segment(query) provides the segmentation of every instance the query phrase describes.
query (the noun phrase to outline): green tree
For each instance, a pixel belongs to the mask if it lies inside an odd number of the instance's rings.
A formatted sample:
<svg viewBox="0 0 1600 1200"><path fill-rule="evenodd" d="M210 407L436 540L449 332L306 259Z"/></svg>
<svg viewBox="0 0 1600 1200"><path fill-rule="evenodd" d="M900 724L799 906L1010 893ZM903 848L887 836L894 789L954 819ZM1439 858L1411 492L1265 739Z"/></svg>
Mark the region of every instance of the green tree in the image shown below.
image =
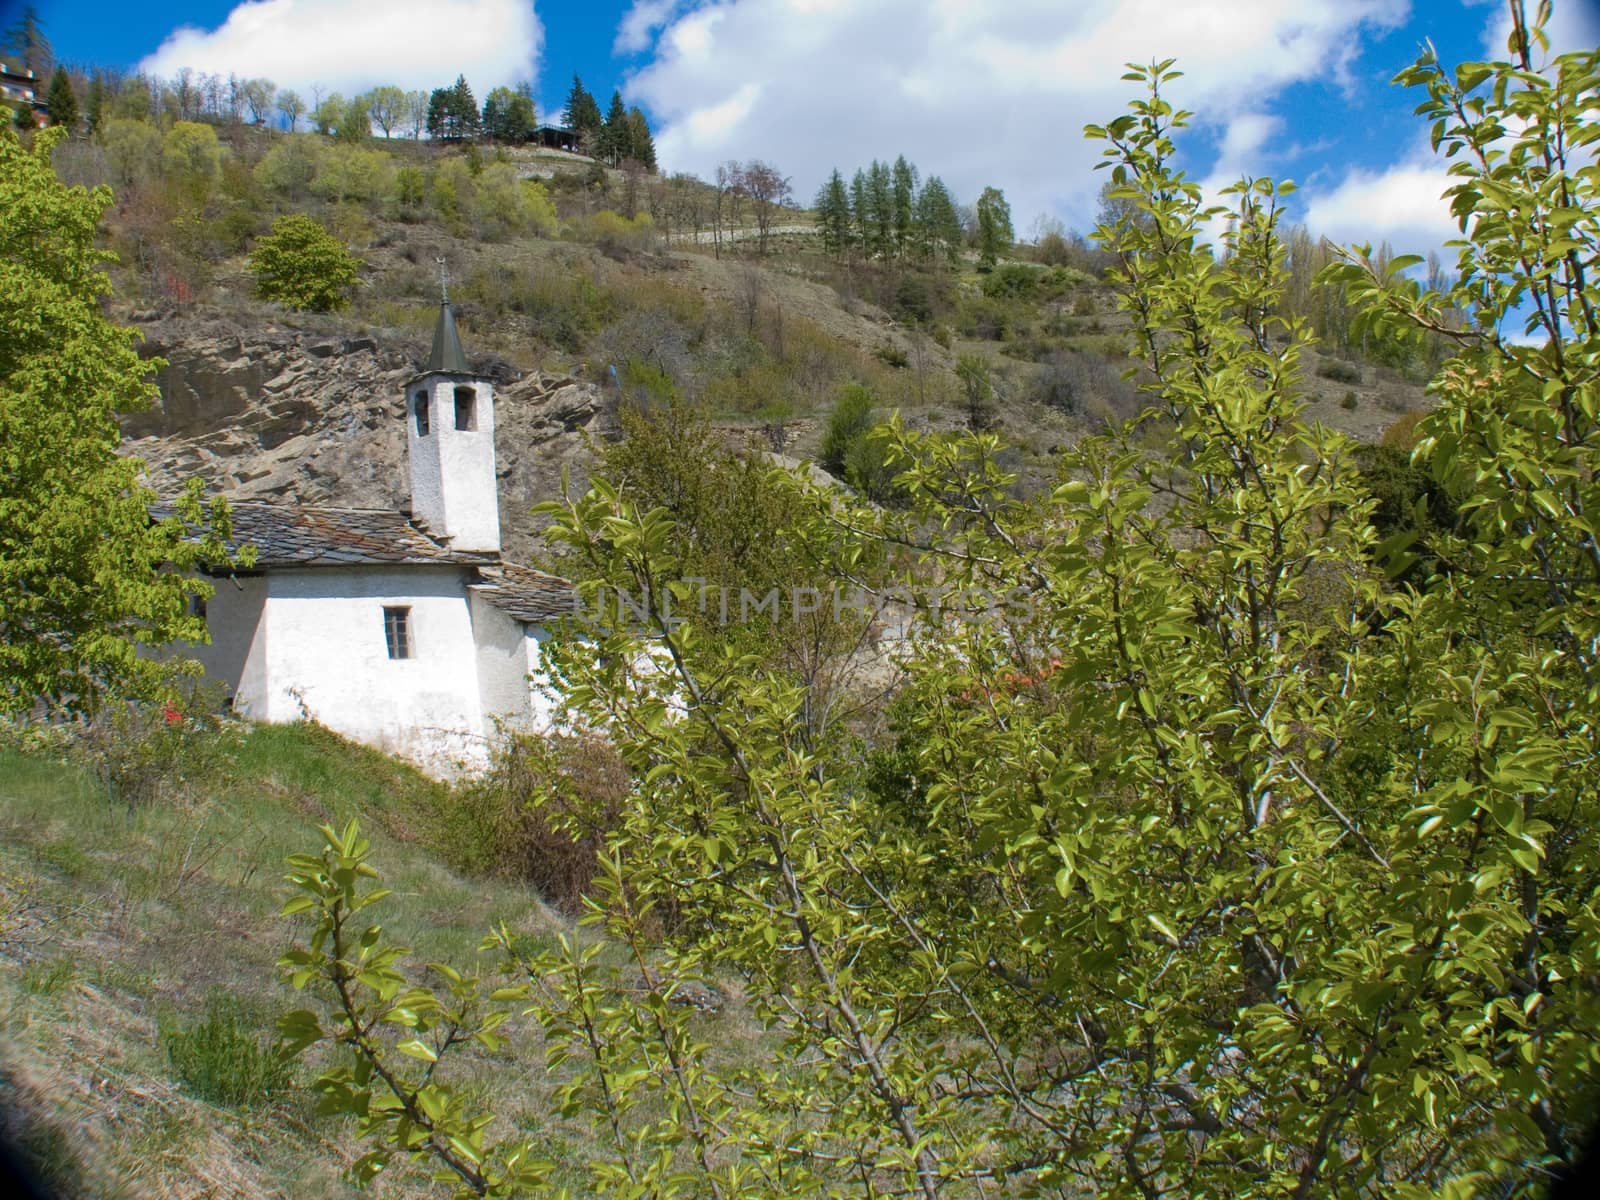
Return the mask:
<svg viewBox="0 0 1600 1200"><path fill-rule="evenodd" d="M1327 272L1367 323L1415 338L1445 328L1462 353L1442 367L1414 453L1461 501L1458 530L1438 533L1445 569L1414 586L1395 585L1403 548L1378 541L1354 446L1305 417L1299 370L1306 324L1278 314L1288 275L1280 208L1293 185L1244 178L1215 205L1177 168L1171 61L1133 71L1146 93L1108 125L1091 127L1114 185L1148 218L1102 227L1150 407L1123 427L1072 445L1050 493L1021 499L992 435L893 432L891 450L914 511L878 514L797 482L792 527L849 531L831 566L859 579L862 539L889 549L889 578L939 595L909 607L893 743L864 770L857 750L810 737L808 680L731 654L695 613L665 603L678 568L674 519L605 482L565 504L550 534L653 601L597 638L555 639L549 654L583 726L609 734L635 773L635 791L607 836L591 908L598 940L529 954L504 926L484 943L504 992L407 965L379 932L359 834L324 830L322 853L294 859L295 910L312 914L314 936L284 967L334 1008L285 1021L296 1044L355 1042L357 1064L335 1063L321 1087L342 1110L368 1114L377 1155L411 1151L487 1195L547 1184L526 1143L498 1141L428 1065L402 1076L372 1066L434 1056L444 1034L367 1046L350 1032L409 1024L471 1036L527 1006L571 1079L561 1101L607 1141L589 1166L591 1188L613 1194L974 1195L1455 1197L1530 1194L1576 1155L1599 1093L1600 757L1595 658L1600 641L1600 409L1593 364L1600 355L1600 183L1588 152L1600 123L1597 49L1542 60L1516 0L1509 57L1447 70L1428 51L1400 80L1419 89L1452 176L1449 199L1462 232L1455 280L1440 294L1358 246ZM732 977L776 1053L730 1065L674 995ZM1469 329L1444 326L1449 307L1472 313Z"/></svg>
<svg viewBox="0 0 1600 1200"><path fill-rule="evenodd" d="M986 187L981 194L976 206L977 238L980 262L992 267L999 257L1008 254L1015 239L1009 206L1001 191L992 187Z"/></svg>
<svg viewBox="0 0 1600 1200"><path fill-rule="evenodd" d="M277 94L276 101L276 107L287 123L288 131L292 134L296 132L298 121L305 111L304 102L297 92L290 89L285 89Z"/></svg>
<svg viewBox="0 0 1600 1200"><path fill-rule="evenodd" d="M930 176L919 191L916 204L916 239L923 253L943 257L954 263L959 254L963 236L960 217L953 199L945 184L938 176Z"/></svg>
<svg viewBox="0 0 1600 1200"><path fill-rule="evenodd" d="M276 219L270 234L260 239L248 259L260 296L296 309L324 312L344 307L349 301L349 292L357 280L361 262L315 219L300 213Z"/></svg>
<svg viewBox="0 0 1600 1200"><path fill-rule="evenodd" d="M110 324L101 306L110 286L101 266L114 258L98 248L98 219L113 201L109 189L68 188L58 181L50 157L62 134L46 131L27 152L8 131L0 131L0 446L0 627L0 713L22 713L39 702L76 711L92 710L107 692L136 696L158 696L170 685L173 668L198 669L149 652L176 640L204 641L205 623L189 613L189 598L210 595L210 583L188 572L201 562L226 559L219 540L228 530L224 506L203 512L198 485L185 491L174 518L151 521L153 494L141 484L143 464L118 454L118 415L146 407L157 393L151 375L164 364L138 356L135 331ZM215 533L194 539L190 531L209 526Z"/></svg>
<svg viewBox="0 0 1600 1200"><path fill-rule="evenodd" d="M455 138L473 138L480 132L480 117L479 108L471 89L463 75L460 75L450 90L449 108Z"/></svg>
<svg viewBox="0 0 1600 1200"><path fill-rule="evenodd" d="M51 79L46 95L47 110L51 124L75 133L79 120L79 105L72 81L63 67L57 67Z"/></svg>
<svg viewBox="0 0 1600 1200"><path fill-rule="evenodd" d="M578 138L580 146L586 153L597 154L597 143L604 125L604 120L594 96L584 88L580 77L575 73L562 115L563 124L574 131Z"/></svg>
<svg viewBox="0 0 1600 1200"><path fill-rule="evenodd" d="M916 168L902 156L898 156L892 168L894 243L898 254L904 255L911 249L914 221L914 206L917 190L918 178Z"/></svg>
<svg viewBox="0 0 1600 1200"><path fill-rule="evenodd" d="M865 229L865 243L871 256L888 258L894 251L894 194L891 170L887 164L874 160L867 170L865 185L866 222Z"/></svg>
<svg viewBox="0 0 1600 1200"><path fill-rule="evenodd" d="M161 157L162 173L176 184L193 204L202 205L210 195L221 173L225 152L212 126L194 122L180 121L175 123L162 139Z"/></svg>
<svg viewBox="0 0 1600 1200"><path fill-rule="evenodd" d="M404 119L406 100L404 90L392 85L383 85L374 88L364 95L364 99L370 119L382 132L386 140Z"/></svg>
<svg viewBox="0 0 1600 1200"><path fill-rule="evenodd" d="M618 166L624 159L632 156L631 133L626 110L619 91L614 91L606 117L597 139L597 156L611 166Z"/></svg>
<svg viewBox="0 0 1600 1200"><path fill-rule="evenodd" d="M50 41L43 31L36 6L30 3L23 6L17 23L5 33L5 58L9 61L18 61L25 67L33 71L36 79L41 80L50 74L53 63L53 51Z"/></svg>
<svg viewBox="0 0 1600 1200"><path fill-rule="evenodd" d="M841 254L853 243L849 195L843 179L838 170L834 169L826 183L822 186L813 202L818 227L825 247L832 253Z"/></svg>
<svg viewBox="0 0 1600 1200"><path fill-rule="evenodd" d="M337 119L337 137L342 142L358 144L364 143L370 139L372 122L365 97L355 96L344 103Z"/></svg>
<svg viewBox="0 0 1600 1200"><path fill-rule="evenodd" d="M485 100L482 115L482 128L485 135L495 140L510 143L528 142L537 126L536 113L528 86L520 84L518 90L502 86L492 90Z"/></svg>
<svg viewBox="0 0 1600 1200"><path fill-rule="evenodd" d="M330 137L340 126L344 117L346 103L342 93L333 92L317 103L309 115L313 126L318 134Z"/></svg>
<svg viewBox="0 0 1600 1200"><path fill-rule="evenodd" d="M627 124L629 132L629 156L651 173L657 172L658 167L653 137L646 116L638 106L630 107L627 114Z"/></svg>
<svg viewBox="0 0 1600 1200"><path fill-rule="evenodd" d="M106 119L108 102L106 83L101 72L97 70L90 78L85 99L84 114L87 131L92 136L99 132Z"/></svg>
<svg viewBox="0 0 1600 1200"><path fill-rule="evenodd" d="M474 137L479 131L480 118L478 108L470 88L463 75L459 75L455 84L448 88L435 89L430 95L426 125L430 137L437 140L456 141Z"/></svg>

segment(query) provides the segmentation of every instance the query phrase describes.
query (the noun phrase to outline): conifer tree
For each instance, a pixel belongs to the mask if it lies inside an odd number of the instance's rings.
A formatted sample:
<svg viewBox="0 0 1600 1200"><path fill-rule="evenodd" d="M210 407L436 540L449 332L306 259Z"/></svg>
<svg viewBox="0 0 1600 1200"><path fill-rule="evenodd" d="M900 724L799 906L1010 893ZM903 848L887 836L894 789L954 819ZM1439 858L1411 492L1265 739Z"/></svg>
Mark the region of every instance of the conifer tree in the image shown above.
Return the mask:
<svg viewBox="0 0 1600 1200"><path fill-rule="evenodd" d="M474 96L463 75L459 75L450 92L449 110L455 125L455 138L465 138L476 136L480 128L479 109Z"/></svg>
<svg viewBox="0 0 1600 1200"><path fill-rule="evenodd" d="M892 170L893 212L894 244L897 253L904 254L911 245L917 177L916 168L902 155L896 158Z"/></svg>
<svg viewBox="0 0 1600 1200"><path fill-rule="evenodd" d="M1001 190L986 186L979 199L976 208L978 241L980 260L988 266L993 266L999 256L1008 253L1015 239L1009 206Z"/></svg>
<svg viewBox="0 0 1600 1200"><path fill-rule="evenodd" d="M872 256L886 257L891 254L894 243L894 194L890 166L875 159L869 166L867 175L868 249Z"/></svg>
<svg viewBox="0 0 1600 1200"><path fill-rule="evenodd" d="M839 171L835 169L818 193L814 203L818 227L825 247L832 253L842 253L852 243L851 212L849 196L845 183Z"/></svg>
<svg viewBox="0 0 1600 1200"><path fill-rule="evenodd" d="M625 157L630 157L631 139L627 112L619 92L614 90L608 111L598 139L599 157L612 166L617 166Z"/></svg>
<svg viewBox="0 0 1600 1200"><path fill-rule="evenodd" d="M47 94L47 108L51 124L75 133L78 122L79 112L77 98L68 74L63 67L57 67L51 80Z"/></svg>
<svg viewBox="0 0 1600 1200"><path fill-rule="evenodd" d="M576 134L580 150L592 154L598 151L597 143L604 123L596 100L584 87L579 76L574 74L572 86L562 116L563 123Z"/></svg>
<svg viewBox="0 0 1600 1200"><path fill-rule="evenodd" d="M635 106L629 109L627 116L630 143L628 155L652 173L658 171L658 166L653 139L646 116L639 107Z"/></svg>
<svg viewBox="0 0 1600 1200"><path fill-rule="evenodd" d="M33 71L36 79L42 80L50 71L53 61L53 48L48 38L41 29L36 6L29 4L23 7L18 22L7 31L4 44L7 60L19 60L21 65Z"/></svg>
<svg viewBox="0 0 1600 1200"><path fill-rule="evenodd" d="M849 192L851 213L854 229L854 241L870 255L870 219L867 181L865 171L859 167L852 177Z"/></svg>
<svg viewBox="0 0 1600 1200"><path fill-rule="evenodd" d="M925 182L917 197L916 214L919 247L923 253L942 255L953 262L958 255L963 233L959 214L950 192L938 176L930 176Z"/></svg>
<svg viewBox="0 0 1600 1200"><path fill-rule="evenodd" d="M89 134L93 134L98 132L104 120L107 96L103 76L97 70L89 81L86 96L84 114Z"/></svg>

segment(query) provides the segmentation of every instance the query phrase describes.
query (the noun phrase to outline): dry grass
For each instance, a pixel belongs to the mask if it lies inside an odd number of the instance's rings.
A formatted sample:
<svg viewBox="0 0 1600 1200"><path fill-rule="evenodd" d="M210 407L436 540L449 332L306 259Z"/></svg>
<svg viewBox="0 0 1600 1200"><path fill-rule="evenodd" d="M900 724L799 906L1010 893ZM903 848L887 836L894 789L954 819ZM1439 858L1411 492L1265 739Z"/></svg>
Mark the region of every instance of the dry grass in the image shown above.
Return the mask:
<svg viewBox="0 0 1600 1200"><path fill-rule="evenodd" d="M0 1106L12 1137L30 1151L47 1181L66 1195L127 1198L340 1197L355 1194L341 1173L356 1151L344 1125L315 1116L304 1088L239 1108L210 1104L186 1092L161 1045L161 1027L193 1023L219 993L256 1018L265 1041L275 1016L303 1002L279 983L275 962L296 931L279 917L281 862L290 851L315 848L317 821L361 817L395 894L384 919L391 936L427 957L470 962L485 930L501 917L535 940L548 938L558 923L530 890L511 881L465 879L441 865L426 844L445 812L449 794L404 766L311 728L255 728L240 741L210 796L193 803L112 808L84 772L52 756L0 750L0 1054ZM508 1125L545 1133L558 1154L587 1143L587 1128L547 1120L548 1081L533 1031L523 1028L515 1051L489 1062L462 1059L454 1069ZM415 1196L428 1190L422 1175L402 1166L387 1174L376 1193Z"/></svg>

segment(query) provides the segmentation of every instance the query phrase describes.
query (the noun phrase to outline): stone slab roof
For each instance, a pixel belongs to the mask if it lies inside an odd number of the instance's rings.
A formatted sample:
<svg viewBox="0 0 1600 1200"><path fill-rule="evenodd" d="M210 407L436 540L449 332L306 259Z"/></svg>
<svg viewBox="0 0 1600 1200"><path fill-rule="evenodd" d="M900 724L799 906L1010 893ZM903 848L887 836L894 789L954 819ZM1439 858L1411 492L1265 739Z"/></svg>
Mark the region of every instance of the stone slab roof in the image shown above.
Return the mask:
<svg viewBox="0 0 1600 1200"><path fill-rule="evenodd" d="M496 565L479 567L480 582L471 586L494 606L517 620L527 623L544 624L574 613L573 590L567 581L534 569L514 564L502 562Z"/></svg>
<svg viewBox="0 0 1600 1200"><path fill-rule="evenodd" d="M250 545L257 549L256 568L362 565L491 564L499 561L496 553L451 550L447 542L434 538L407 514L395 509L354 509L307 507L260 501L234 501L229 504L234 528L229 549ZM171 506L157 505L152 514L161 518L172 514Z"/></svg>

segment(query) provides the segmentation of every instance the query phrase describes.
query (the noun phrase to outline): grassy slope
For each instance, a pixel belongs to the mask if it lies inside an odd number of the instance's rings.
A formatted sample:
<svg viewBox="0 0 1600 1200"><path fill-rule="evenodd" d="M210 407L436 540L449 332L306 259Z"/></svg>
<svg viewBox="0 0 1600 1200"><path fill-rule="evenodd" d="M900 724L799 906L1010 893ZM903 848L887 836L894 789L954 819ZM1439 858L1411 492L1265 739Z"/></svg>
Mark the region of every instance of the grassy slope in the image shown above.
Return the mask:
<svg viewBox="0 0 1600 1200"><path fill-rule="evenodd" d="M297 930L275 914L282 898L281 863L289 852L316 849L316 824L360 816L394 895L381 916L390 935L429 958L468 962L489 924L503 916L515 929L546 937L562 922L524 888L504 881L466 880L443 867L428 843L437 839L448 793L404 766L315 729L298 727L253 727L232 750L225 776L199 784L188 796L132 813L108 802L87 771L57 760L0 750L0 1109L69 1194L128 1197L340 1196L353 1193L340 1171L353 1154L349 1131L315 1115L306 1090L242 1110L215 1106L187 1095L160 1043L157 1023L192 1022L217 990L229 991L266 1031L277 1014L302 1005L273 966ZM463 1062L484 1100L507 1120L538 1129L549 1085L530 1038L493 1064ZM555 1156L587 1131L555 1123L544 1130ZM400 1169L378 1192L418 1195L420 1178Z"/></svg>

